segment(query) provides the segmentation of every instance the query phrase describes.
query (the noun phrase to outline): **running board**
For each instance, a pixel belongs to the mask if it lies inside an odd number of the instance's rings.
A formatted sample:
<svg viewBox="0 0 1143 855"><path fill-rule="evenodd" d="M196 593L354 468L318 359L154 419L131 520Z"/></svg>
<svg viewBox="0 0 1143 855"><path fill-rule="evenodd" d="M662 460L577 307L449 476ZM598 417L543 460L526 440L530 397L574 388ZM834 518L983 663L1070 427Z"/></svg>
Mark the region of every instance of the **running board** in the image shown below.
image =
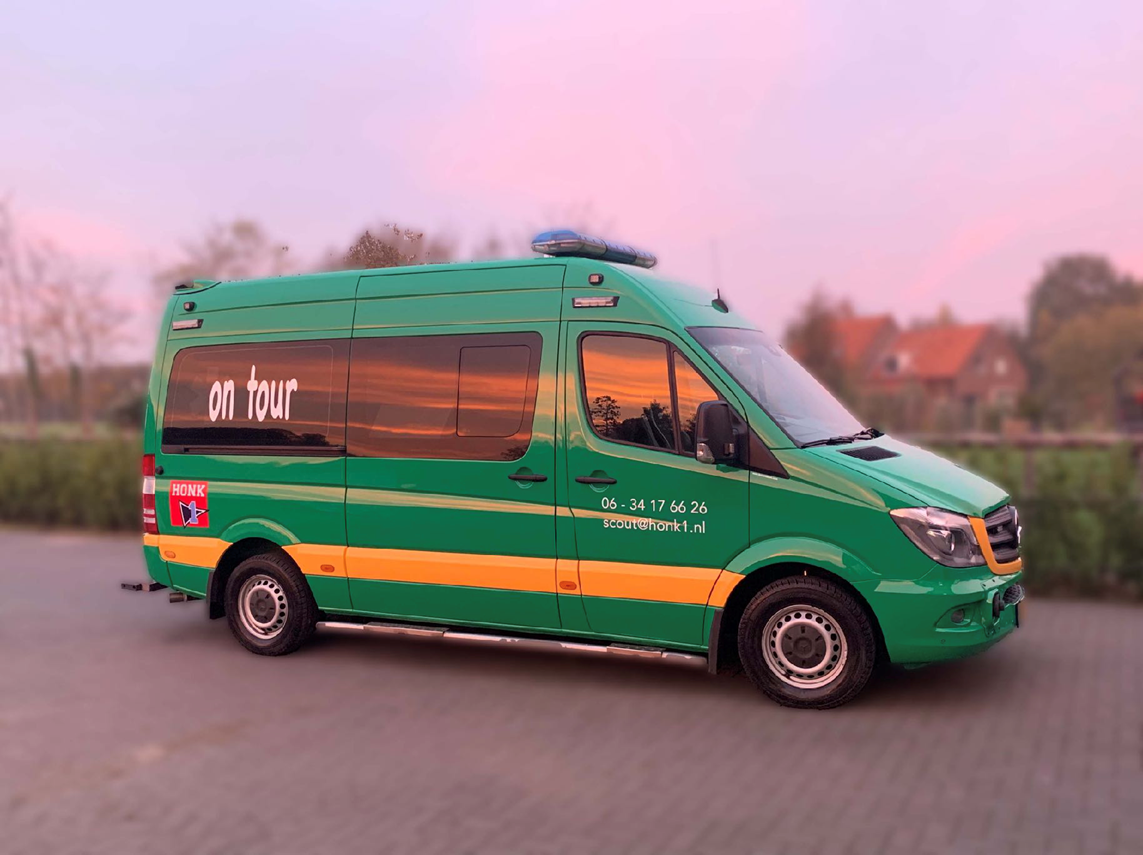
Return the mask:
<svg viewBox="0 0 1143 855"><path fill-rule="evenodd" d="M385 622L356 623L335 621L318 621L317 628L341 631L361 631L395 635L438 638L443 640L476 643L502 643L511 644L521 649L543 650L587 654L608 654L660 660L676 664L705 667L707 660L706 656L672 651L660 648L620 644L602 645L563 640L503 635L453 630L446 627L424 626Z"/></svg>

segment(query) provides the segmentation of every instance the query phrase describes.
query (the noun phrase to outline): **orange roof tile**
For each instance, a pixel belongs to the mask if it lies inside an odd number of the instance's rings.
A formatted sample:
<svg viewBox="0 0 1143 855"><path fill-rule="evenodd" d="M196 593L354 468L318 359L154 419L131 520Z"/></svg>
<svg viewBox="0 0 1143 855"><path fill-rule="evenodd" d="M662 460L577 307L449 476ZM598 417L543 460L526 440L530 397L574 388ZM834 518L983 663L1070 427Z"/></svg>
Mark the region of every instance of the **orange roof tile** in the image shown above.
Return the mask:
<svg viewBox="0 0 1143 855"><path fill-rule="evenodd" d="M920 379L950 379L958 375L991 328L989 324L951 324L902 331L886 350L886 356L897 356L899 369L895 372L887 371L882 361L872 371L874 378L886 380L906 377Z"/></svg>
<svg viewBox="0 0 1143 855"><path fill-rule="evenodd" d="M858 316L838 318L833 321L833 332L836 339L842 364L848 367L855 367L870 355L869 350L876 341L878 336L888 328L895 328L895 323L891 315L878 315L876 316Z"/></svg>

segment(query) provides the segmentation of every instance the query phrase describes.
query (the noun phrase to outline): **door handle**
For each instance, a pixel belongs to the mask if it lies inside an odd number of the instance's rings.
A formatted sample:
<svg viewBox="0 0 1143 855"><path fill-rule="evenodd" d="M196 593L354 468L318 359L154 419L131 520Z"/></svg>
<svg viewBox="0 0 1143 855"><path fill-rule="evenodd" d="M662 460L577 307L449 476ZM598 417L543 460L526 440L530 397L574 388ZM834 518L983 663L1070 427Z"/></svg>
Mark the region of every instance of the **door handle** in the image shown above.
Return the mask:
<svg viewBox="0 0 1143 855"><path fill-rule="evenodd" d="M584 476L579 476L575 478L576 482L585 484L600 485L611 485L617 483L616 479L608 477Z"/></svg>
<svg viewBox="0 0 1143 855"><path fill-rule="evenodd" d="M508 474L508 478L515 481L532 482L543 482L547 480L547 476L540 474L518 473Z"/></svg>

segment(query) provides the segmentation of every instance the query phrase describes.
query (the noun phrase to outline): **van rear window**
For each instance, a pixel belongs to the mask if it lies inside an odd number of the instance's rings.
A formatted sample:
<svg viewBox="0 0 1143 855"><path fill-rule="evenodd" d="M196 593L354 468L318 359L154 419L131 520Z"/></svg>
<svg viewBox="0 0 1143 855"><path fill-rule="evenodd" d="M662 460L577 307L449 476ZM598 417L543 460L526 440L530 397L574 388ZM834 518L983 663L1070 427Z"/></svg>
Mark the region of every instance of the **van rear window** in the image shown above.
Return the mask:
<svg viewBox="0 0 1143 855"><path fill-rule="evenodd" d="M347 440L349 455L369 457L514 460L523 456L530 442L543 338L536 332L527 333L384 337L355 339L353 344Z"/></svg>
<svg viewBox="0 0 1143 855"><path fill-rule="evenodd" d="M344 451L345 398L349 340L324 340L192 347L181 350L174 359L164 411L162 441L164 452L303 454Z"/></svg>

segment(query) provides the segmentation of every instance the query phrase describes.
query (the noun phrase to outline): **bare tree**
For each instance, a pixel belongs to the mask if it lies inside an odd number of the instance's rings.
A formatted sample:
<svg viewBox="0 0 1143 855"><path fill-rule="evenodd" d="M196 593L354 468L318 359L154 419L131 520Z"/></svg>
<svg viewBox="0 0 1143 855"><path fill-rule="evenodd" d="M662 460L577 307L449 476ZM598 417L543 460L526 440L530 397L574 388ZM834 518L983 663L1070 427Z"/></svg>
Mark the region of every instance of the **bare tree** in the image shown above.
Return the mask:
<svg viewBox="0 0 1143 855"><path fill-rule="evenodd" d="M800 308L799 313L788 325L785 335L785 345L816 378L842 398L850 397L850 381L841 353L835 325L838 319L852 312L852 308L835 300L818 287Z"/></svg>
<svg viewBox="0 0 1143 855"><path fill-rule="evenodd" d="M66 378L66 393L70 406L70 415L80 423L83 437L90 438L93 433L93 386L91 379L100 365L105 363L127 314L109 298L108 279L105 273L86 270L49 242L30 250L34 280L38 284L33 325L39 339L49 347L41 362Z"/></svg>
<svg viewBox="0 0 1143 855"><path fill-rule="evenodd" d="M111 299L105 274L90 272L50 242L27 239L19 235L7 200L0 202L0 335L6 350L0 357L12 372L8 375L12 387L8 399L23 402L29 438L38 436L49 372L67 386L62 392L72 402L72 415L81 422L85 436L92 435L91 398L87 381L93 368L105 360L125 315Z"/></svg>
<svg viewBox="0 0 1143 855"><path fill-rule="evenodd" d="M354 241L336 266L348 269L384 268L410 265L447 262L453 259L456 249L450 240L443 238L426 238L425 233L401 227L393 223L387 223L375 234L367 230Z"/></svg>
<svg viewBox="0 0 1143 855"><path fill-rule="evenodd" d="M474 246L472 251L472 255L475 260L496 260L506 258L506 245L495 231L491 231L485 239Z"/></svg>
<svg viewBox="0 0 1143 855"><path fill-rule="evenodd" d="M156 290L165 301L175 283L197 279L227 280L278 276L290 272L292 268L288 255L288 247L281 242L270 239L258 223L244 219L236 219L228 224L213 224L200 239L182 244L183 259L157 272L153 278Z"/></svg>
<svg viewBox="0 0 1143 855"><path fill-rule="evenodd" d="M38 435L40 406L42 394L36 353L33 344L27 259L20 244L8 199L0 200L0 289L3 293L5 310L4 325L5 332L4 339L8 346L7 363L14 376L22 367L25 377L22 392L12 396L13 400L24 399L28 436L34 438Z"/></svg>

